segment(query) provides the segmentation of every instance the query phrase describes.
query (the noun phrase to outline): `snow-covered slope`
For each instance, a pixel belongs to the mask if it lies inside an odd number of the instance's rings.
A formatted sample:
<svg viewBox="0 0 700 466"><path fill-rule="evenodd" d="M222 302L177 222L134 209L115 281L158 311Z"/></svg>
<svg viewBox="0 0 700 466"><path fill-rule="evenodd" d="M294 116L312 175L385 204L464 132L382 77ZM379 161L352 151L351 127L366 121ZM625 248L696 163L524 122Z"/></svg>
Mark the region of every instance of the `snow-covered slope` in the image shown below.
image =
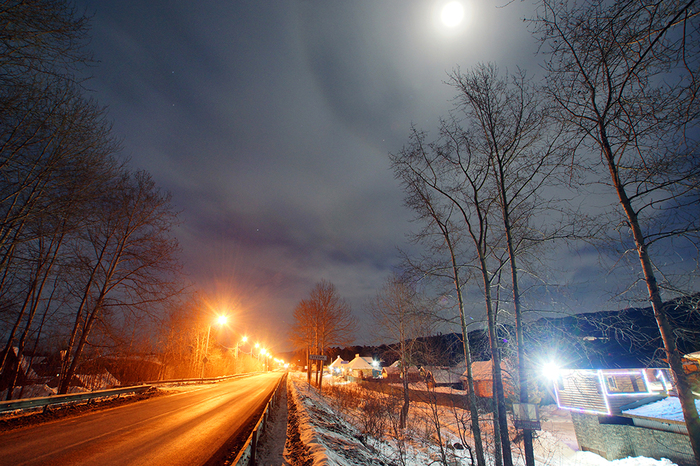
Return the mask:
<svg viewBox="0 0 700 466"><path fill-rule="evenodd" d="M290 388L289 393L296 405L300 439L306 447L313 465L361 466L366 465L387 465L395 463L395 450L389 443L365 436L336 410L332 406L315 388L311 387L301 378L290 374L289 380ZM567 413L552 407L545 407L544 414L543 430L539 432L536 444L537 466L674 466L674 463L666 459L660 460L640 457L609 461L593 453L576 451L576 443L570 418ZM436 464L429 451L409 447L409 453L403 460L407 466L414 466ZM461 459L455 458L457 464L470 465L468 457ZM514 450L514 457L518 465L524 465L523 460Z"/></svg>

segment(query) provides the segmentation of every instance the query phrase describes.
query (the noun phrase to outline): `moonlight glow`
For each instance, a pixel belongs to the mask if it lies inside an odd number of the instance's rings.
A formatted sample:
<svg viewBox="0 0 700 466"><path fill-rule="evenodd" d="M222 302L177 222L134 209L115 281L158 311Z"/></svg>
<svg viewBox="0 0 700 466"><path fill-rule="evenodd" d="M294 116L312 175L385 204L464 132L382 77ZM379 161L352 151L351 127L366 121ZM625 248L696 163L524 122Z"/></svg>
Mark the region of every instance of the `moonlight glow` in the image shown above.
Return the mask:
<svg viewBox="0 0 700 466"><path fill-rule="evenodd" d="M459 25L463 21L465 13L463 5L459 1L454 1L447 4L442 8L441 15L441 19L444 25L451 28Z"/></svg>

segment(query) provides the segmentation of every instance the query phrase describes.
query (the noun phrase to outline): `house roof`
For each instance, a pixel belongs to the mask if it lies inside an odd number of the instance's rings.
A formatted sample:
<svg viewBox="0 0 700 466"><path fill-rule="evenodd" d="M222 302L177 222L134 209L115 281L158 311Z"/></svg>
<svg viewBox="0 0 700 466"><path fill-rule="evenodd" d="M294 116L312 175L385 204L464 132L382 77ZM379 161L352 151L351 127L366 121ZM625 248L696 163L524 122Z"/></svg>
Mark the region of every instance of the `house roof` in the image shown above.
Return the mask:
<svg viewBox="0 0 700 466"><path fill-rule="evenodd" d="M347 364L347 361L344 361L339 355L330 365L330 367L334 367L333 368L342 366L340 365L342 364Z"/></svg>
<svg viewBox="0 0 700 466"><path fill-rule="evenodd" d="M365 357L360 357L358 354L354 359L347 364L347 369L356 369L360 370L365 369L375 369L371 364L373 358Z"/></svg>
<svg viewBox="0 0 700 466"><path fill-rule="evenodd" d="M684 422L684 418L678 397L668 397L658 401L643 405L633 409L623 410L623 414L638 416L655 419L660 419L679 422ZM695 400L696 407L700 413L700 400Z"/></svg>
<svg viewBox="0 0 700 466"><path fill-rule="evenodd" d="M472 362L472 377L477 380L492 380L492 360L486 361L476 361ZM501 361L501 368L504 378L508 378L509 376L506 371L506 366L504 361ZM466 374L466 368L462 374L465 379L468 374Z"/></svg>
<svg viewBox="0 0 700 466"><path fill-rule="evenodd" d="M451 384L456 383L460 383L461 380L460 377L462 373L456 368L443 367L437 366L423 366L423 369L428 372L432 375L433 379L436 383L447 383Z"/></svg>

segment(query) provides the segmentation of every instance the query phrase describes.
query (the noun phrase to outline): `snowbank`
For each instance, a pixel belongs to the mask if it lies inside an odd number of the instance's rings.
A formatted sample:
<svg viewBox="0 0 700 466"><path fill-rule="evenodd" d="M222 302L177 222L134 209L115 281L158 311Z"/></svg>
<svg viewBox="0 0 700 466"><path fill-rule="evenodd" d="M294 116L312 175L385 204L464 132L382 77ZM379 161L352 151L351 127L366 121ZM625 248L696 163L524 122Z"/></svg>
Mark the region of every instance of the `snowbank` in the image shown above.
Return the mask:
<svg viewBox="0 0 700 466"><path fill-rule="evenodd" d="M289 393L297 407L297 414L299 418L299 428L301 440L307 447L313 460L313 466L335 465L342 466L380 465L385 464L376 459L378 453L374 448L363 443L364 438L357 429L352 426L333 410L319 394L305 382L290 375L288 380L291 388Z"/></svg>
<svg viewBox="0 0 700 466"><path fill-rule="evenodd" d="M388 443L365 438L360 431L348 422L313 388L309 387L305 380L290 373L289 382L291 389L289 393L297 406L301 441L308 447L315 466L328 465L347 466L380 465L389 464L392 456L392 448ZM570 415L567 411L552 407L543 407L543 430L538 432L535 446L536 466L676 466L668 459L659 460L641 457L609 461L594 453L578 451ZM406 464L412 466L431 464L429 452L413 451L406 460ZM520 465L525 464L521 456L515 453L515 462ZM467 465L469 461L463 460L463 464ZM413 404L416 409L420 403Z"/></svg>

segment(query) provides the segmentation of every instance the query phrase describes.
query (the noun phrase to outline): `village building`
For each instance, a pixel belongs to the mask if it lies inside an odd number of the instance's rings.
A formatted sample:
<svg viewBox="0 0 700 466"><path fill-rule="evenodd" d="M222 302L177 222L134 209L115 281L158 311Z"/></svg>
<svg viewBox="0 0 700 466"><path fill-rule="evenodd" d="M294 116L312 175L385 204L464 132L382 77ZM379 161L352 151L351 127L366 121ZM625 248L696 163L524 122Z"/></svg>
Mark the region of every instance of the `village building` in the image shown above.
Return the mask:
<svg viewBox="0 0 700 466"><path fill-rule="evenodd" d="M645 456L659 459L667 458L679 464L689 464L695 462L684 420L669 369L665 368L636 368L632 369L571 369L559 370L553 381L553 389L559 408L570 410L577 441L581 450L595 453L609 460L620 459L630 456Z"/></svg>
<svg viewBox="0 0 700 466"><path fill-rule="evenodd" d="M382 368L382 377L388 381L397 381L402 380L401 360L398 360L389 366ZM408 380L410 383L417 382L421 380L421 376L419 370L417 366L413 365L414 366L409 366L407 372Z"/></svg>
<svg viewBox="0 0 700 466"><path fill-rule="evenodd" d="M446 366L422 366L420 371L429 387L449 387L457 389L462 389L462 384L461 377L464 371L464 364L463 364L452 367Z"/></svg>
<svg viewBox="0 0 700 466"><path fill-rule="evenodd" d="M371 357L361 357L357 353L355 358L346 365L346 374L349 381L367 379L380 376L381 372L378 366Z"/></svg>
<svg viewBox="0 0 700 466"><path fill-rule="evenodd" d="M328 366L329 373L334 376L340 376L345 374L348 361L343 360L340 356L336 356L338 357Z"/></svg>
<svg viewBox="0 0 700 466"><path fill-rule="evenodd" d="M476 361L472 362L472 375L474 386L474 391L477 396L483 398L493 398L493 364L491 360L486 361ZM506 361L501 361L501 370L505 393L510 394L514 393L512 379ZM461 376L462 388L468 392L467 374L465 369Z"/></svg>

